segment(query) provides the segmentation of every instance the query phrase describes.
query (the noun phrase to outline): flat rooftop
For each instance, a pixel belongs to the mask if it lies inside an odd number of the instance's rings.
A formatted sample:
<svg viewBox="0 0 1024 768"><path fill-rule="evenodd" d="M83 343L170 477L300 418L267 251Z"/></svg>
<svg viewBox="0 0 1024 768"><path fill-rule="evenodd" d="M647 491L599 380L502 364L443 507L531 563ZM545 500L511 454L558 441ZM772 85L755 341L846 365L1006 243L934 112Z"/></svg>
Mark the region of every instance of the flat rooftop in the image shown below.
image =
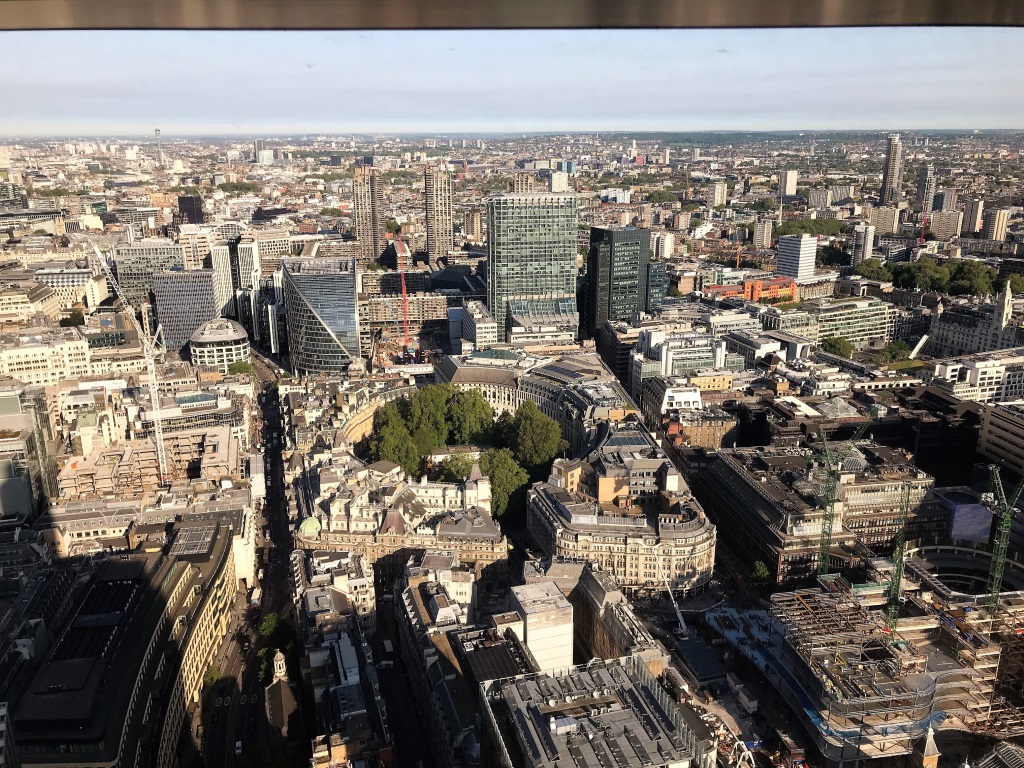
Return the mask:
<svg viewBox="0 0 1024 768"><path fill-rule="evenodd" d="M485 694L501 743L512 765L545 768L565 766L580 768L638 768L645 766L687 765L695 756L687 746L691 734L676 705L637 659L625 658L606 662L591 667L581 666L562 676L532 675L484 684Z"/></svg>

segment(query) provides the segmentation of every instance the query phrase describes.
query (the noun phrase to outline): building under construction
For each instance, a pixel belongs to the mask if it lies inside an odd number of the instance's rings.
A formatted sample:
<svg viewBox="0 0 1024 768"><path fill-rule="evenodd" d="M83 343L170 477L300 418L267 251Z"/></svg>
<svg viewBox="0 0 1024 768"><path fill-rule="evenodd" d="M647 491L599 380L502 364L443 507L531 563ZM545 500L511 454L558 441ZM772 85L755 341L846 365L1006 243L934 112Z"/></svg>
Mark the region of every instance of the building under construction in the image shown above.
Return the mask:
<svg viewBox="0 0 1024 768"><path fill-rule="evenodd" d="M800 721L826 766L876 760L881 767L894 758L905 759L928 729L961 731L998 740L1024 735L1024 712L1019 708L1024 677L1024 566L1008 560L996 610L988 611L985 584L992 557L978 545L970 546L963 543L912 548L906 552L897 619L888 622L885 610L896 569L891 559L871 559L868 581L855 585L836 575L822 577L819 587L772 595L770 612L723 609L710 613L707 620L757 666Z"/></svg>

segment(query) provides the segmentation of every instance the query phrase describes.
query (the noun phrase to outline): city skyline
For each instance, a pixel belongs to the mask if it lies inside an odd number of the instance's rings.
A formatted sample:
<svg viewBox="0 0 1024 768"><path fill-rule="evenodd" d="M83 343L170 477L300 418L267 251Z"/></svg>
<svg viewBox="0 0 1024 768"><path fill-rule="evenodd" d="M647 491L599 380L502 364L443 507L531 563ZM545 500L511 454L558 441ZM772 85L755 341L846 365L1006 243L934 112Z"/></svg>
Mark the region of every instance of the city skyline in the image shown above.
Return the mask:
<svg viewBox="0 0 1024 768"><path fill-rule="evenodd" d="M8 56L27 65L0 75L0 87L17 107L0 117L0 134L25 137L76 134L150 135L158 125L168 140L181 136L335 132L346 133L475 132L871 130L913 125L925 129L1008 129L1024 127L1024 107L1005 96L1024 85L1024 54L1020 30L992 28L889 28L883 29L670 30L255 32L170 31L8 32L0 35ZM922 65L922 50L957 50L963 54L935 68ZM628 93L633 109L610 112L599 94ZM948 94L958 93L956 109L949 108ZM188 98L167 99L168 92L187 94Z"/></svg>

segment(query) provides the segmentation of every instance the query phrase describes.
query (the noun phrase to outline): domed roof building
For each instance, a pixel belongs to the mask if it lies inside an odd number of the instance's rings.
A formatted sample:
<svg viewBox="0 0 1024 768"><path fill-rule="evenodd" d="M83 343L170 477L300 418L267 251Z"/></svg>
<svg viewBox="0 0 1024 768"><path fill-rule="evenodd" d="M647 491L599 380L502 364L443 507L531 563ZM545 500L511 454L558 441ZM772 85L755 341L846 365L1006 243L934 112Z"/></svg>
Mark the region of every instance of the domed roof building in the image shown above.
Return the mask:
<svg viewBox="0 0 1024 768"><path fill-rule="evenodd" d="M241 325L234 321L224 318L218 318L208 322L197 330L189 340L189 352L192 362L197 368L203 367L216 369L226 375L231 364L238 362L250 363L250 346L247 334Z"/></svg>

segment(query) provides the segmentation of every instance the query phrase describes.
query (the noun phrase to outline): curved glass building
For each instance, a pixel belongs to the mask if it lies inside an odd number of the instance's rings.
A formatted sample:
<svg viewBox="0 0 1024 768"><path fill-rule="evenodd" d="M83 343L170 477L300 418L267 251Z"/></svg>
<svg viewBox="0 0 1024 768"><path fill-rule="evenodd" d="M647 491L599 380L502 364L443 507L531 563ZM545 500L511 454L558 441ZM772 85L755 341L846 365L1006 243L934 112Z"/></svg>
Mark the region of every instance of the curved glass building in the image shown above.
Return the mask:
<svg viewBox="0 0 1024 768"><path fill-rule="evenodd" d="M357 267L355 259L321 258L283 258L282 262L283 290L290 355L293 371L298 374L340 372L346 371L351 363L360 356L357 298Z"/></svg>

